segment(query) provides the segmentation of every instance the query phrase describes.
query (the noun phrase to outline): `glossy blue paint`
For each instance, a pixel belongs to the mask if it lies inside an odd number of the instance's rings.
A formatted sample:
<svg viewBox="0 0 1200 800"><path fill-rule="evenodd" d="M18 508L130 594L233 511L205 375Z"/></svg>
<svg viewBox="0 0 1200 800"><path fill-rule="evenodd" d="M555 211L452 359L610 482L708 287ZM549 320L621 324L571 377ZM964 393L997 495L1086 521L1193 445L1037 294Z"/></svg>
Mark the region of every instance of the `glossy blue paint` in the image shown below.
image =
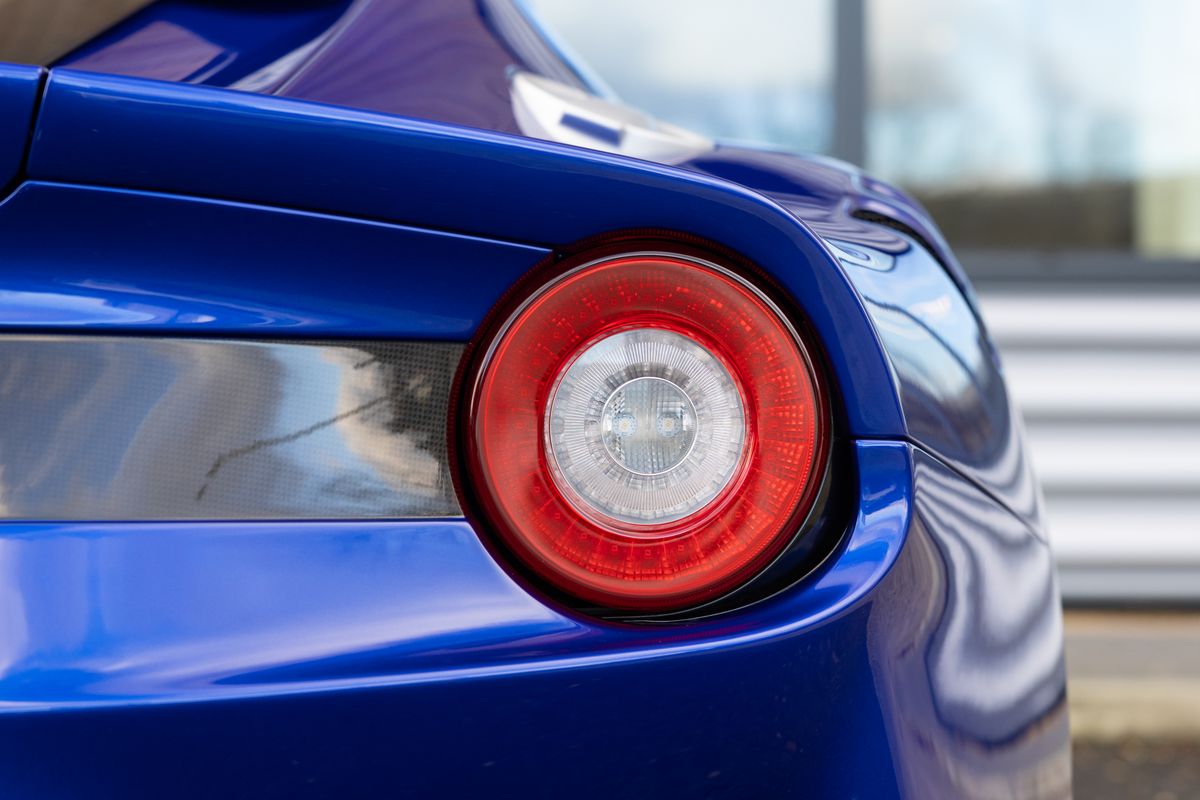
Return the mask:
<svg viewBox="0 0 1200 800"><path fill-rule="evenodd" d="M466 340L504 289L550 252L543 248L328 215L133 191L27 182L0 207L0 274L0 329L77 328L205 335L344 336ZM60 236L64 220L71 220L71 236Z"/></svg>
<svg viewBox="0 0 1200 800"><path fill-rule="evenodd" d="M0 329L75 329L216 335L246 333L275 336L386 336L466 340L503 290L549 252L543 249L317 214L140 192L29 182L0 209L0 233L7 244L0 257L5 279L0 294ZM952 282L924 250L901 240L905 251L896 255L853 242L859 253L875 255L864 264L838 250L842 267L865 302L896 377L906 427L886 433L912 438L964 472L1039 527L1041 499L1024 455L1020 423L981 327ZM55 236L62 217L77 220L71 237ZM326 271L329 263L342 264L334 281ZM96 251L107 254L102 264L93 257Z"/></svg>
<svg viewBox="0 0 1200 800"><path fill-rule="evenodd" d="M23 589L21 635L0 641L0 661L11 666L0 686L0 707L12 712L30 708L204 700L353 687L360 681L405 684L455 677L574 668L674 657L756 644L819 625L857 603L877 584L899 554L909 521L912 477L909 450L899 444L867 443L860 446L860 506L854 532L830 569L805 591L795 591L741 614L683 626L614 625L580 618L531 596L497 566L464 520L200 523L0 523L0 556ZM27 669L60 676L27 684Z"/></svg>
<svg viewBox="0 0 1200 800"><path fill-rule="evenodd" d="M518 131L509 102L506 71L511 66L528 66L491 33L475 0L441 0L420 2L384 0L288 3L271 0L216 4L191 0L160 0L54 65L86 71L233 88L265 94L305 99L513 133Z"/></svg>
<svg viewBox="0 0 1200 800"><path fill-rule="evenodd" d="M367 109L515 134L518 130L509 98L507 70L512 66L526 66L494 36L482 18L477 0L421 0L396 3L392 0L359 0L322 48L273 93L282 96Z"/></svg>
<svg viewBox="0 0 1200 800"><path fill-rule="evenodd" d="M890 252L903 252L909 245L908 239L891 228L856 217L855 213L868 212L897 221L917 234L950 275L971 306L976 305L970 282L940 233L919 204L904 192L864 173L852 165L830 158L723 144L711 153L681 165L685 168L724 178L763 193L793 213L822 238L854 242Z"/></svg>
<svg viewBox="0 0 1200 800"><path fill-rule="evenodd" d="M619 229L653 227L696 234L738 250L774 275L795 296L823 342L840 389L847 399L847 427L856 434L894 435L903 427L890 371L861 302L827 248L793 216L765 197L728 182L660 165L529 139L236 92L57 71L50 79L28 168L36 179L114 185L291 206L552 246ZM378 296L372 285L350 287L370 303ZM480 288L460 281L459 292L472 293ZM120 218L104 224L125 225Z"/></svg>
<svg viewBox="0 0 1200 800"><path fill-rule="evenodd" d="M19 176L25 156L26 148L30 138L34 115L44 71L37 67L4 63L0 62L0 198L5 195L13 181Z"/></svg>
<svg viewBox="0 0 1200 800"><path fill-rule="evenodd" d="M874 663L879 664L877 690L895 703L887 716L893 759L901 766L903 797L1070 797L1070 741L1067 716L1061 616L1052 555L1046 542L1032 528L935 459L918 450L914 452L913 521L903 551L876 598L876 610L866 632ZM925 587L913 595L904 590L917 585Z"/></svg>
<svg viewBox="0 0 1200 800"><path fill-rule="evenodd" d="M58 60L53 66L174 81L226 86L242 81L259 70L303 48L320 43L347 12L352 0L324 0L229 2L216 3L193 0L157 0Z"/></svg>
<svg viewBox="0 0 1200 800"><path fill-rule="evenodd" d="M858 444L859 510L846 546L816 580L741 612L687 626L617 626L580 618L530 596L495 565L464 522L7 525L0 528L0 560L23 603L6 607L0 661L7 665L0 683L0 771L8 788L49 797L81 790L110 795L204 794L233 785L249 796L388 792L554 796L570 785L574 796L658 795L890 797L932 786L1028 779L991 761L965 758L981 745L1020 754L1021 770L1054 770L1066 756L1058 611L1033 595L1022 605L1037 636L1018 636L1007 623L1013 600L1003 570L1049 569L1048 548L1010 515L943 468L903 444ZM76 768L47 771L32 757L50 747ZM987 554L989 570L971 574L971 553ZM203 771L185 766L194 747L205 754ZM1007 669L988 659L999 641L1004 647ZM128 770L130 752L143 767Z"/></svg>
<svg viewBox="0 0 1200 800"><path fill-rule="evenodd" d="M953 281L924 248L912 243L902 254L894 255L856 243L838 249L842 265L865 302L896 375L908 437L964 473L1041 532L1042 526L1042 497L1026 456L1021 416L1008 394L996 354L975 311Z"/></svg>
<svg viewBox="0 0 1200 800"><path fill-rule="evenodd" d="M0 531L0 741L0 791L15 796L478 796L694 796L937 797L1069 794L1069 755L1057 590L1017 422L965 281L935 227L905 194L840 163L726 146L677 169L491 132L286 99L55 69L40 113L25 185L0 207L0 324L11 332L53 329L109 333L465 339L513 277L552 249L601 232L650 226L698 234L741 252L769 272L802 310L825 352L853 468L836 477L849 491L845 541L816 575L755 606L687 624L636 626L599 622L558 607L501 571L464 520L363 522L7 523ZM290 94L509 131L508 98L495 81L499 66L517 62L472 2L356 0L322 40L337 57L298 60L257 91ZM256 3L212 6L211 41ZM930 246L854 216L861 209L900 221ZM161 20L179 20L180 1L156 5ZM45 769L48 752L71 770ZM224 82L219 73L179 78Z"/></svg>
<svg viewBox="0 0 1200 800"><path fill-rule="evenodd" d="M141 187L315 207L490 236L506 231L509 237L555 247L592 234L632 227L660 227L703 235L744 253L773 275L798 301L825 348L844 400L849 434L909 438L954 464L1037 525L1039 503L1003 384L979 320L940 264L900 234L850 217L846 211L847 173L828 166L812 181L785 156L762 156L752 173L742 157L731 176L766 184L789 209L731 182L667 167L532 140L215 90L70 73L52 75L29 170L36 178L137 184ZM210 295L257 280L254 304L280 303L270 276L287 272L291 283L311 287L301 326L283 308L267 324L324 332L378 332L390 313L380 308L377 281L336 283L347 309L361 301L363 314L340 327L313 316L328 278L321 265L353 245L350 230L331 247L318 248L306 237L294 262L290 248L268 253L278 236L266 234L266 245L239 247L236 239L204 246L210 224L181 211L166 216L173 228L138 229L136 220L157 218L144 206L138 215L112 215L94 202L81 227L111 248L147 238L193 242L177 270L199 274L210 259L231 265L220 282L171 302L203 301L204 315L212 317ZM456 273L443 272L444 280L427 283L420 268L404 274L423 289L414 300L415 309L467 309L457 330L406 328L409 335L464 337L520 270L479 263L491 280L460 281ZM901 273L862 272L835 250L839 240L904 262ZM21 258L64 263L81 260L71 244L47 245L36 235ZM884 334L896 327L876 313L881 303L923 320L918 337ZM107 268L119 272L107 282L120 285L132 268L141 287L154 268L138 266L146 257L130 254ZM35 223L17 212L12 236ZM241 226L249 244L257 240L252 219ZM100 129L82 124L90 114L107 120ZM268 266L242 276L261 257ZM228 154L218 141L237 143ZM219 260L203 255L222 247ZM95 263L84 268L96 280ZM953 368L929 369L937 361Z"/></svg>

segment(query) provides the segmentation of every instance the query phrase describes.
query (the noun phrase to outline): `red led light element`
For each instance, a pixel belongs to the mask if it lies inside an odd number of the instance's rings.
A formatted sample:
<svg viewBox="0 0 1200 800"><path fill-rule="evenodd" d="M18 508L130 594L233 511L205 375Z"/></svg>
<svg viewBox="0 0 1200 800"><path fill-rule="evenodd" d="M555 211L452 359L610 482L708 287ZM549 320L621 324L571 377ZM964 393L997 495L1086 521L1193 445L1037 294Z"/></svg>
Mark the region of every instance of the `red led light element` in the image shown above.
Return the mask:
<svg viewBox="0 0 1200 800"><path fill-rule="evenodd" d="M662 612L697 605L734 590L769 564L794 537L815 496L827 434L813 368L797 336L772 303L735 274L702 260L664 254L632 254L605 259L577 268L538 290L511 315L479 362L470 403L470 429L464 464L488 526L509 554L557 589L599 607Z"/></svg>

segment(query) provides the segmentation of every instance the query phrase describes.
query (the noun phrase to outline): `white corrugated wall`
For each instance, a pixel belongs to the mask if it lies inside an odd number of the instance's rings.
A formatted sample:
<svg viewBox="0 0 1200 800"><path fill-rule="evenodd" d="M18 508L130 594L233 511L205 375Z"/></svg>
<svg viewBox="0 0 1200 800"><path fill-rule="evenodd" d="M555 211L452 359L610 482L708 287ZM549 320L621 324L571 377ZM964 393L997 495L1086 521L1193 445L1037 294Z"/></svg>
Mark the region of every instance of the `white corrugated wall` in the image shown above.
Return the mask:
<svg viewBox="0 0 1200 800"><path fill-rule="evenodd" d="M982 290L983 313L1001 351L1011 391L1025 417L1034 464L1044 487L1050 532L1060 566L1064 596L1068 601L1137 600L1200 600L1200 289L1092 287L1076 291L1059 287L1044 289L1026 286Z"/></svg>

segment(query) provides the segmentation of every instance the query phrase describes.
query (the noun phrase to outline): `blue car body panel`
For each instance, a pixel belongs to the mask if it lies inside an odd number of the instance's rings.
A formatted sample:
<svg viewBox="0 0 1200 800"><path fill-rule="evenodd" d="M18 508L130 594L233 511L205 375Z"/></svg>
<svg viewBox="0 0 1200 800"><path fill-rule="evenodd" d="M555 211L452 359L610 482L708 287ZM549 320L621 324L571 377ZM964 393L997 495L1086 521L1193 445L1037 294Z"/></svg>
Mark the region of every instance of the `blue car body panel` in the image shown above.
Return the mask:
<svg viewBox="0 0 1200 800"><path fill-rule="evenodd" d="M871 399L848 408L849 428L856 433L896 434L903 423L888 364L878 348L857 346L876 339L864 307L821 241L772 200L734 184L669 167L514 136L215 89L64 72L50 77L28 167L31 179L135 188L303 208L552 247L626 228L657 228L701 235L741 252L781 281L806 308L810 322L822 334L842 392ZM378 286L356 286L365 298L377 296ZM481 288L464 282L455 292L474 293ZM91 117L105 120L101 126L84 123ZM499 294L481 298L490 306ZM854 350L836 351L842 341Z"/></svg>
<svg viewBox="0 0 1200 800"><path fill-rule="evenodd" d="M1066 796L1070 783L1060 609L1038 498L1003 375L959 265L919 205L898 190L838 162L726 145L675 168L517 136L503 75L507 64L538 68L495 34L508 5L447 0L443 3L210 4L159 2L64 59L65 68L0 67L0 107L20 113L0 123L0 185L10 157L13 189L0 203L0 336L36 335L467 341L514 280L562 248L593 235L644 228L699 235L742 254L766 271L803 314L833 388L847 509L842 540L818 571L759 603L687 624L627 624L598 620L563 607L499 566L465 518L277 521L0 521L0 791L12 797L179 796L863 797ZM170 75L145 73L164 41L182 46ZM292 53L301 54L242 91L226 90ZM458 72L433 52L437 41L456 41ZM564 66L565 78L589 86L584 71ZM21 468L0 451L0 472Z"/></svg>
<svg viewBox="0 0 1200 800"><path fill-rule="evenodd" d="M1065 735L1058 622L1046 545L1015 518L934 461L903 444L875 442L857 446L860 504L851 533L835 564L817 580L736 615L681 627L639 627L596 622L543 605L498 569L465 522L134 525L10 524L0 539L0 556L24 599L0 647L5 669L0 770L10 789L27 797L230 793L236 796L470 795L571 796L970 796L990 787L1050 783L1064 764L1046 744ZM1043 590L1013 604L1007 574L1043 577ZM47 771L38 757L49 751L72 756L73 770ZM972 568L971 553L987 555L987 568Z"/></svg>
<svg viewBox="0 0 1200 800"><path fill-rule="evenodd" d="M352 4L349 0L323 2L211 3L182 0L167 0L150 4L59 59L55 66L71 66L89 71L139 75L150 78L187 83L228 86L268 66L282 56L324 39L344 17Z"/></svg>
<svg viewBox="0 0 1200 800"><path fill-rule="evenodd" d="M18 330L49 328L210 335L237 333L273 337L351 336L466 341L501 292L550 252L547 248L323 214L144 192L27 181L0 208L0 225L6 242L0 258L5 278L0 327ZM72 236L56 236L66 218L72 220Z"/></svg>
<svg viewBox="0 0 1200 800"><path fill-rule="evenodd" d="M44 72L40 67L0 63L0 193L4 193L21 172Z"/></svg>

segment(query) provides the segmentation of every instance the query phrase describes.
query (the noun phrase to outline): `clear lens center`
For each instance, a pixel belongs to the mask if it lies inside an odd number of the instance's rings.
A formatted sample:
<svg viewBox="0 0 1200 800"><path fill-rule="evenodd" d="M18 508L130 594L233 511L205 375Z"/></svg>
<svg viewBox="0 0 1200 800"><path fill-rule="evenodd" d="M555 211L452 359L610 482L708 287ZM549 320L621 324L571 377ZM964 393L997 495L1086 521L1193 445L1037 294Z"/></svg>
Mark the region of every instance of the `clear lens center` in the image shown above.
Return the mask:
<svg viewBox="0 0 1200 800"><path fill-rule="evenodd" d="M604 446L615 461L632 472L644 475L657 475L671 470L686 458L694 444L696 431L696 412L688 396L670 380L654 377L641 377L623 384L607 398L601 416L601 430Z"/></svg>
<svg viewBox="0 0 1200 800"><path fill-rule="evenodd" d="M637 328L614 333L587 346L559 376L551 393L544 433L547 456L555 481L579 510L630 524L659 524L680 519L702 508L720 494L735 474L746 450L746 422L739 388L721 362L701 344L679 333L655 328Z"/></svg>

